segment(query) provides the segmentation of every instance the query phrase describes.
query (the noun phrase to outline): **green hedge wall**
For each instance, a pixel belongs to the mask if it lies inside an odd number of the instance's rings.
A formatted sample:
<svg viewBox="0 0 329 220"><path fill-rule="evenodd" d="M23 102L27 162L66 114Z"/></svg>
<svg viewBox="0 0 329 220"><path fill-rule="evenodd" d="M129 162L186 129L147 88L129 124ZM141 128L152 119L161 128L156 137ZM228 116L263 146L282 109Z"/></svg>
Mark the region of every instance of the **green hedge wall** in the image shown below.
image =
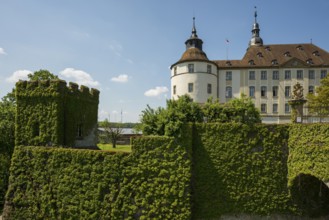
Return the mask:
<svg viewBox="0 0 329 220"><path fill-rule="evenodd" d="M291 183L295 177L302 173L306 174L310 174L316 177L324 182L329 182L329 124L313 124L301 125L295 124L290 126L289 139L289 146L290 156L288 161L289 163L289 186Z"/></svg>
<svg viewBox="0 0 329 220"><path fill-rule="evenodd" d="M329 217L329 190L325 183L329 184L329 124L313 124L301 125L295 124L290 126L289 137L289 148L288 171L288 183L292 199L298 212L303 215L307 215L312 217L325 216Z"/></svg>
<svg viewBox="0 0 329 220"><path fill-rule="evenodd" d="M228 124L209 124L195 124L193 151L193 219L216 219L223 215L245 213L256 214L285 213L290 211L289 199L287 185L288 133L288 127L275 125L268 126L264 125L250 126L232 123Z"/></svg>
<svg viewBox="0 0 329 220"><path fill-rule="evenodd" d="M144 138L134 140L134 153L130 154L114 153L102 151L64 149L60 148L30 147L16 147L12 161L10 181L4 214L7 219L145 219L189 219L191 214L190 195L191 162L185 148L171 138L159 137L157 138Z"/></svg>

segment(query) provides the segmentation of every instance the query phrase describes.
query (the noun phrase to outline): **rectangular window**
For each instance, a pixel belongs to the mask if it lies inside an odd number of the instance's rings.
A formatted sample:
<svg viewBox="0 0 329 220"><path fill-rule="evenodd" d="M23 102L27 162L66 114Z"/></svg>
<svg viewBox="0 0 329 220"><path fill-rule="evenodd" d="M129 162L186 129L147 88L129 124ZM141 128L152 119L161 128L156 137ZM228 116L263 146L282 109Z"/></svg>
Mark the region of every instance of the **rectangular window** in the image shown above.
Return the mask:
<svg viewBox="0 0 329 220"><path fill-rule="evenodd" d="M309 70L309 79L315 79L315 71L313 70Z"/></svg>
<svg viewBox="0 0 329 220"><path fill-rule="evenodd" d="M176 92L176 85L174 85L173 88L173 93L175 96Z"/></svg>
<svg viewBox="0 0 329 220"><path fill-rule="evenodd" d="M321 70L321 77L320 78L322 79L326 77L327 75L327 70Z"/></svg>
<svg viewBox="0 0 329 220"><path fill-rule="evenodd" d="M267 71L261 71L261 80L267 80Z"/></svg>
<svg viewBox="0 0 329 220"><path fill-rule="evenodd" d="M272 79L275 80L279 80L279 71L275 71L277 70L273 71Z"/></svg>
<svg viewBox="0 0 329 220"><path fill-rule="evenodd" d="M309 93L313 94L314 92L314 86L309 86L309 88L308 93Z"/></svg>
<svg viewBox="0 0 329 220"><path fill-rule="evenodd" d="M273 86L272 89L272 95L273 97L277 97L278 95L278 86Z"/></svg>
<svg viewBox="0 0 329 220"><path fill-rule="evenodd" d="M285 78L286 80L290 80L291 78L291 71L290 70L286 70L285 73Z"/></svg>
<svg viewBox="0 0 329 220"><path fill-rule="evenodd" d="M255 97L255 87L254 86L250 86L249 89L249 96L251 97Z"/></svg>
<svg viewBox="0 0 329 220"><path fill-rule="evenodd" d="M188 64L188 71L189 73L193 73L194 71L194 64Z"/></svg>
<svg viewBox="0 0 329 220"><path fill-rule="evenodd" d="M249 80L255 80L255 71L249 71Z"/></svg>
<svg viewBox="0 0 329 220"><path fill-rule="evenodd" d="M267 111L267 105L265 104L261 104L261 113L266 113Z"/></svg>
<svg viewBox="0 0 329 220"><path fill-rule="evenodd" d="M211 73L212 71L212 66L211 65L207 65L207 73Z"/></svg>
<svg viewBox="0 0 329 220"><path fill-rule="evenodd" d="M277 113L278 111L278 105L279 104L275 103L273 105L273 113Z"/></svg>
<svg viewBox="0 0 329 220"><path fill-rule="evenodd" d="M265 97L267 96L266 92L267 94L267 87L265 86L261 86L261 97Z"/></svg>
<svg viewBox="0 0 329 220"><path fill-rule="evenodd" d="M212 86L213 85L209 84L207 86L207 93L210 94L212 93Z"/></svg>
<svg viewBox="0 0 329 220"><path fill-rule="evenodd" d="M303 70L297 70L297 79L303 79Z"/></svg>
<svg viewBox="0 0 329 220"><path fill-rule="evenodd" d="M191 93L193 92L193 83L188 83L188 92Z"/></svg>
<svg viewBox="0 0 329 220"><path fill-rule="evenodd" d="M227 88L226 86L226 95L225 93L226 98L232 98L232 87L228 86Z"/></svg>
<svg viewBox="0 0 329 220"><path fill-rule="evenodd" d="M289 86L285 86L285 97L290 97L291 93L291 87Z"/></svg>
<svg viewBox="0 0 329 220"><path fill-rule="evenodd" d="M285 103L285 113L289 113L290 111L290 107L288 103Z"/></svg>
<svg viewBox="0 0 329 220"><path fill-rule="evenodd" d="M226 74L226 81L231 81L232 79L232 72L231 71L227 71Z"/></svg>
<svg viewBox="0 0 329 220"><path fill-rule="evenodd" d="M174 75L178 74L177 73L177 66L175 66L174 69Z"/></svg>

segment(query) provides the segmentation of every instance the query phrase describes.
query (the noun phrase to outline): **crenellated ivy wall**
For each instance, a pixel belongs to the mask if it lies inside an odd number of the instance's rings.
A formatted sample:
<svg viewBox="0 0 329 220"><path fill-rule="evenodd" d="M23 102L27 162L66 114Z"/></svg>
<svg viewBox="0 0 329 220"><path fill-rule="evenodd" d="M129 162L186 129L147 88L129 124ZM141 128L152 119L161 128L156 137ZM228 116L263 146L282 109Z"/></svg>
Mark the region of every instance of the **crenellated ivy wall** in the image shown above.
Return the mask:
<svg viewBox="0 0 329 220"><path fill-rule="evenodd" d="M4 219L189 219L191 215L190 196L191 162L186 146L182 145L172 138L163 137L134 139L134 153L130 154L115 153L103 151L83 150L56 148L34 147L16 147L12 161L10 182L4 214Z"/></svg>
<svg viewBox="0 0 329 220"><path fill-rule="evenodd" d="M205 123L185 126L178 138L160 137L146 137L134 139L132 154L121 154L99 151L37 147L17 147L14 152L11 169L10 185L8 190L4 217L8 219L51 219L55 218L64 219L68 218L75 219L218 219L224 216L278 216L286 216L282 219L297 219L306 216L327 218L329 214L329 188L324 184L329 182L329 138L329 124L295 125L261 125L250 126L234 123Z"/></svg>
<svg viewBox="0 0 329 220"><path fill-rule="evenodd" d="M78 85L70 82L67 88L66 82L61 80L47 80L45 81L20 81L16 83L16 92L17 108L16 119L15 142L16 146L22 145L27 146L59 146L76 147L85 146L87 147L96 146L96 135L99 95L99 91L95 89L90 89L84 86L79 89Z"/></svg>

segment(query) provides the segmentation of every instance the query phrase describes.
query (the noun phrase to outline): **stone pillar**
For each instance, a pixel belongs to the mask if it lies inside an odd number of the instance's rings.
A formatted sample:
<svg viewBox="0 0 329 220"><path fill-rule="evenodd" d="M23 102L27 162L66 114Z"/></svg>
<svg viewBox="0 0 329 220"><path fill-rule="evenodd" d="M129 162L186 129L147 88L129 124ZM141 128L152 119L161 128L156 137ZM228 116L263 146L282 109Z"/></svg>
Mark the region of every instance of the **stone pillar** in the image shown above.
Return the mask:
<svg viewBox="0 0 329 220"><path fill-rule="evenodd" d="M300 100L292 100L288 101L288 103L291 107L291 122L294 123L302 123L303 121L303 107L304 105L307 101L303 99L298 99Z"/></svg>

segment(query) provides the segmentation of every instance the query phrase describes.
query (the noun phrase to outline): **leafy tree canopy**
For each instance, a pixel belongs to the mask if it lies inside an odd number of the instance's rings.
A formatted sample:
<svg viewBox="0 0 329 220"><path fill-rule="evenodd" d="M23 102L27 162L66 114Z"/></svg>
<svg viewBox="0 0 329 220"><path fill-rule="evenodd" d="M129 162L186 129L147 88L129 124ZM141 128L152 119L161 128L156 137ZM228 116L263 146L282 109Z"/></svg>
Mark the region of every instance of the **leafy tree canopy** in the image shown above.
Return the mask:
<svg viewBox="0 0 329 220"><path fill-rule="evenodd" d="M237 122L251 124L261 122L259 111L255 107L251 99L246 97L245 95L241 95L241 99L234 99L224 104L220 104L217 100L215 101L211 98L203 105L195 103L188 95L184 95L175 100L167 100L166 108L159 107L155 110L149 106L144 110L142 111L141 118L141 122L138 128L146 135L159 135L174 136L179 135L180 129L184 123L191 122L193 123L198 122Z"/></svg>
<svg viewBox="0 0 329 220"><path fill-rule="evenodd" d="M57 75L55 75L48 71L48 70L41 69L38 71L36 71L32 74L28 74L28 78L30 81L39 80L44 80L59 79Z"/></svg>
<svg viewBox="0 0 329 220"><path fill-rule="evenodd" d="M329 75L321 80L321 82L320 86L316 88L316 94L310 93L307 96L309 111L311 113L313 113L321 117L329 115Z"/></svg>

